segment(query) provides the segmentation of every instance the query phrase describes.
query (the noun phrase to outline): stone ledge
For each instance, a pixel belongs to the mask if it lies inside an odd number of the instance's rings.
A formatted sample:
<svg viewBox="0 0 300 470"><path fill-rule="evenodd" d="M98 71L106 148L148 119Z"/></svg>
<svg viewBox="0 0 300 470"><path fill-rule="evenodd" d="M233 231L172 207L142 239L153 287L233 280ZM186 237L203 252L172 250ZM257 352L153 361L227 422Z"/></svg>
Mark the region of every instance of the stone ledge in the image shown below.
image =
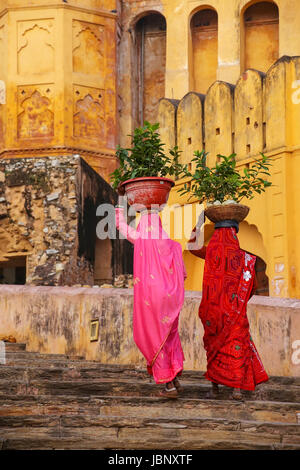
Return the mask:
<svg viewBox="0 0 300 470"><path fill-rule="evenodd" d="M118 288L114 287L108 288L103 288L96 286L83 287L75 286L45 286L23 285L12 285L4 284L0 286L0 294L9 293L36 294L40 293L45 294L51 294L78 295L97 295L112 296L116 295L133 296L133 288ZM271 297L267 296L253 296L248 303L248 307L255 306L260 306L274 308L289 308L297 310L300 309L300 299ZM185 290L185 299L193 300L201 302L202 294L200 291L195 291Z"/></svg>

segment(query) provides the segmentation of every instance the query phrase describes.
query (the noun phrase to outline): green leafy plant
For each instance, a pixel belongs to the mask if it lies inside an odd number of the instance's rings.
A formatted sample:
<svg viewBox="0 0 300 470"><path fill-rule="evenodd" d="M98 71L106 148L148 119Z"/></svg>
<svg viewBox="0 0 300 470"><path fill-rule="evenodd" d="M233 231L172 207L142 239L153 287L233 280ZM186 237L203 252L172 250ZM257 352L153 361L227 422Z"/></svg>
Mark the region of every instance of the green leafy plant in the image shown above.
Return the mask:
<svg viewBox="0 0 300 470"><path fill-rule="evenodd" d="M130 148L117 147L116 155L119 161L120 165L111 175L112 185L115 190L121 182L138 177L147 177L152 176L159 177L163 177L167 175L174 175L177 179L181 174L184 168L179 162L179 158L180 152L176 146L169 150L170 155L166 155L164 148L165 144L161 142L160 136L158 131L159 127L159 123L151 124L145 121L143 126L135 129L133 135L129 135L132 139Z"/></svg>
<svg viewBox="0 0 300 470"><path fill-rule="evenodd" d="M188 169L186 164L183 170L184 176L190 178L190 182L186 182L182 188L178 190L179 193L184 194L190 193L190 197L196 197L201 203L205 200L210 203L217 201L222 203L228 200L232 200L239 203L243 198L252 199L256 193L260 194L268 187L273 184L265 178L270 175L269 168L271 164L269 158L261 153L262 158L253 163L250 168L244 168L242 173L236 169L235 153L228 156L218 155L220 161L212 168L206 167L206 160L207 154L204 150L194 152L195 158L191 159L195 164L195 170L192 174Z"/></svg>

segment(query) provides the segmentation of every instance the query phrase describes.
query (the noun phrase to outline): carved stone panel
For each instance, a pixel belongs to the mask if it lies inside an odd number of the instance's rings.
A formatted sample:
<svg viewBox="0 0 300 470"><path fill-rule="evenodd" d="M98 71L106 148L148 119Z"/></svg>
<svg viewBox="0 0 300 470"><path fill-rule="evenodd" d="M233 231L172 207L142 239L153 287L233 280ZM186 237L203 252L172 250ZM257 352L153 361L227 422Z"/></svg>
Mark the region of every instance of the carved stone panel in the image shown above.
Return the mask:
<svg viewBox="0 0 300 470"><path fill-rule="evenodd" d="M17 128L17 133L18 139L40 139L52 137L54 134L54 121L53 98L53 85L49 85L36 85L22 86L18 87L18 105Z"/></svg>
<svg viewBox="0 0 300 470"><path fill-rule="evenodd" d="M76 85L74 87L74 96L73 100L74 104L73 125L73 133L74 137L79 137L85 139L90 138L100 140L105 143L106 130L105 119L105 91L101 89Z"/></svg>
<svg viewBox="0 0 300 470"><path fill-rule="evenodd" d="M37 19L39 20L22 21L18 22L18 31L17 68L19 75L37 74L43 74L51 72L54 70L54 39L53 35L54 23L52 19Z"/></svg>
<svg viewBox="0 0 300 470"><path fill-rule="evenodd" d="M97 74L103 77L105 72L105 61L106 55L105 46L106 48L105 39L105 28L101 25L77 20L73 20L73 72L96 75Z"/></svg>

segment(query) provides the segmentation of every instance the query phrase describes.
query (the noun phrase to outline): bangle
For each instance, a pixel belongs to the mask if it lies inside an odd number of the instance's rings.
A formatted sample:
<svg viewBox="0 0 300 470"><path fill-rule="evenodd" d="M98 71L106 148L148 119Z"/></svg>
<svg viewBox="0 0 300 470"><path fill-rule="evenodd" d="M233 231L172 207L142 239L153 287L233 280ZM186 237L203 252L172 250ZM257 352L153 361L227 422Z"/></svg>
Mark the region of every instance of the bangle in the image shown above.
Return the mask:
<svg viewBox="0 0 300 470"><path fill-rule="evenodd" d="M116 205L115 208L124 209L124 206L120 205Z"/></svg>

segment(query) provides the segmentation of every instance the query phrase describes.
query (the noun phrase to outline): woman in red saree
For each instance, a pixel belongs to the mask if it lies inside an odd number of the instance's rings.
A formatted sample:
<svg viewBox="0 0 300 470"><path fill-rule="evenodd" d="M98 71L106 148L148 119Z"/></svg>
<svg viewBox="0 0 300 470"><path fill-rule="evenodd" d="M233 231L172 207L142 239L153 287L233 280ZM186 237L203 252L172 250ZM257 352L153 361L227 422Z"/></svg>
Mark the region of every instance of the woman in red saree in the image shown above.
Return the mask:
<svg viewBox="0 0 300 470"><path fill-rule="evenodd" d="M177 376L182 373L184 357L178 330L178 323L180 311L184 300L184 277L186 276L180 244L170 239L163 229L158 212L143 211L137 229L128 226L124 217L123 208L118 207L116 211L116 226L128 240L134 244L134 292L133 331L134 341L146 359L148 372L153 376L156 383L166 384L165 389L160 395L170 398L176 398L180 389L180 384Z"/></svg>
<svg viewBox="0 0 300 470"><path fill-rule="evenodd" d="M236 227L216 228L208 245L199 249L190 249L191 253L205 260L202 294L202 299L199 309L199 315L204 328L204 334L203 341L207 356L207 369L205 377L212 382L212 397L216 397L218 393L218 383L233 388L233 398L242 399L240 390L254 390L257 384L269 380L250 334L246 311L247 303L253 292L255 277L255 265L256 257L240 249Z"/></svg>

